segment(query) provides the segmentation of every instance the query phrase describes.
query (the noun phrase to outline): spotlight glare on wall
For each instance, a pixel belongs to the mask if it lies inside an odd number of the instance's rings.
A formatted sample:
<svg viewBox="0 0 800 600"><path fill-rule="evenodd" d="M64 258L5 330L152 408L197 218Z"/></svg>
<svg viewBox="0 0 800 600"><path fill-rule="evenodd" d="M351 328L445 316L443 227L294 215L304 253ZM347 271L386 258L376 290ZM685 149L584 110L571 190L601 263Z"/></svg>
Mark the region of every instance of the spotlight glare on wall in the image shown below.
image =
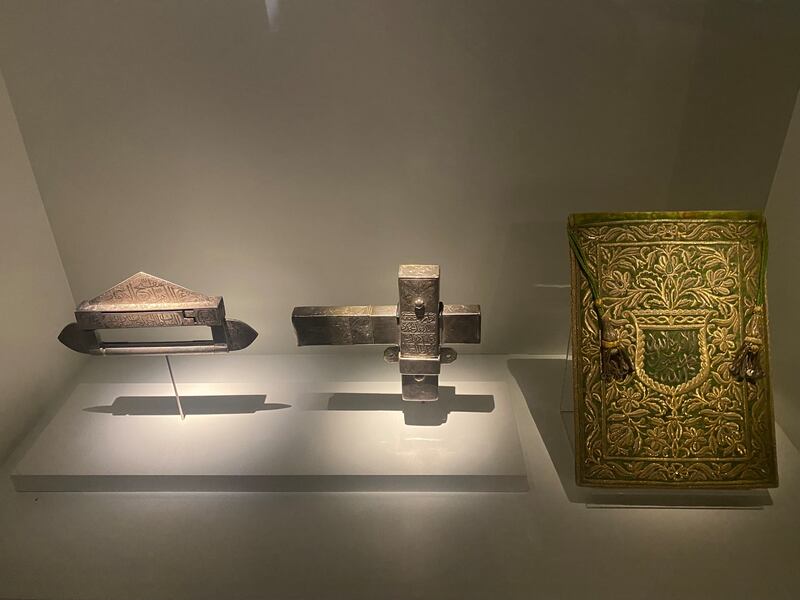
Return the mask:
<svg viewBox="0 0 800 600"><path fill-rule="evenodd" d="M265 0L265 3L267 15L269 30L276 33L279 29L280 5L280 0Z"/></svg>

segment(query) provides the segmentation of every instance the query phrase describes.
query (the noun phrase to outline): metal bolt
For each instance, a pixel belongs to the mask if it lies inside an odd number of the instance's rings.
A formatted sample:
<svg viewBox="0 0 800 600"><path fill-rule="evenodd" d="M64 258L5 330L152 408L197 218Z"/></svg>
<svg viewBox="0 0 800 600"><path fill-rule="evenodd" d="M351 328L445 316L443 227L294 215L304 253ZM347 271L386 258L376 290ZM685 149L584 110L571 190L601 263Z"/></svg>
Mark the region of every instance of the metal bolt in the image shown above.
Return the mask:
<svg viewBox="0 0 800 600"><path fill-rule="evenodd" d="M384 354L384 358L386 362L391 363L395 363L399 361L399 347L395 346L392 346L385 349Z"/></svg>

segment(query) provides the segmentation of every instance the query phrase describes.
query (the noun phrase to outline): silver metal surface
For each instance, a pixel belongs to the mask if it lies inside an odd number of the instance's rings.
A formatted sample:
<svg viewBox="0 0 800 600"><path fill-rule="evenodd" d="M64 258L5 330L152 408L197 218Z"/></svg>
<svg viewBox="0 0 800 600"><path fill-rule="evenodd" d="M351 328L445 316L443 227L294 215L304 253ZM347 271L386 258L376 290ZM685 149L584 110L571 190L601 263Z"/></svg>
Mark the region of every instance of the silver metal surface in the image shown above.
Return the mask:
<svg viewBox="0 0 800 600"><path fill-rule="evenodd" d="M140 271L95 298L80 303L75 311L76 321L66 326L59 335L59 341L76 352L96 355L210 353L234 351L249 346L257 336L257 332L244 322L225 318L224 300L218 296L208 296L189 290L171 282ZM211 329L211 340L197 340L177 342L103 342L96 331L104 329L171 327L176 326L205 326Z"/></svg>
<svg viewBox="0 0 800 600"><path fill-rule="evenodd" d="M385 361L399 364L403 400L430 401L438 399L438 379L441 365L453 362L457 357L456 351L441 345L447 343L480 344L481 314L479 305L443 305L440 301L439 291L440 273L437 265L400 265L398 279L399 301L397 305L355 306L321 306L295 307L292 318L299 346L324 345L391 344L384 352Z"/></svg>

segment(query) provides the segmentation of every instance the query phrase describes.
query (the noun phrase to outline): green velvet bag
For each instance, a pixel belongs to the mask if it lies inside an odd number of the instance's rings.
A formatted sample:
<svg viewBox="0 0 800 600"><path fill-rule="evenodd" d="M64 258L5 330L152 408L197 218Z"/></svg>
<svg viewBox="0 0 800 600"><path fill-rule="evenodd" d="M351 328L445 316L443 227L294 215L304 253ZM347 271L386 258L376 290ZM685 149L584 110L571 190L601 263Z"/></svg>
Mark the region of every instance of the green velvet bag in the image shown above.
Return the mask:
<svg viewBox="0 0 800 600"><path fill-rule="evenodd" d="M769 377L766 299L767 233L763 215L749 212L579 213L569 217L568 232L572 255L572 325L576 443L576 478L579 485L614 487L741 488L775 487L777 483L774 418Z"/></svg>

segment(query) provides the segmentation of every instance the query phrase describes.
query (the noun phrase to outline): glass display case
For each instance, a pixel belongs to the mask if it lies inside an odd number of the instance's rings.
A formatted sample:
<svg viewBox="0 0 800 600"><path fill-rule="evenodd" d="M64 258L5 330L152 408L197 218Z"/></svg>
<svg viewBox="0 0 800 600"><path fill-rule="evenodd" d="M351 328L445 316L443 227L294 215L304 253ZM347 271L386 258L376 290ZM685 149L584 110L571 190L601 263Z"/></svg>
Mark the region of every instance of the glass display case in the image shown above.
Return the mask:
<svg viewBox="0 0 800 600"><path fill-rule="evenodd" d="M391 1L73 2L0 2L0 313L4 318L0 350L0 597L51 598L530 598L793 598L800 555L800 414L796 379L799 288L796 275L800 140L800 14L791 2L395 2ZM732 360L750 333L716 334L694 320L673 336L675 323L610 314L617 337L593 320L591 344L572 335L572 284L589 300L589 283L573 276L567 224L570 213L744 211L770 223L768 347L774 414L722 410L714 441L658 404L605 412L593 423L572 390L599 389L572 359L621 349L664 399L721 374L700 333ZM672 426L668 457L687 463L717 452L723 470L751 443L754 423L769 431L780 485L766 489L712 489L579 486L583 450L624 471L643 450L628 419L642 419L641 440L656 440L658 418ZM119 288L132 273L144 283L122 301ZM636 356L639 347L670 345L670 355ZM608 273L623 270L620 255L607 255ZM712 418L695 404L689 419ZM601 280L602 302L614 292ZM757 483L776 484L771 470ZM591 322L592 305L578 304Z"/></svg>

